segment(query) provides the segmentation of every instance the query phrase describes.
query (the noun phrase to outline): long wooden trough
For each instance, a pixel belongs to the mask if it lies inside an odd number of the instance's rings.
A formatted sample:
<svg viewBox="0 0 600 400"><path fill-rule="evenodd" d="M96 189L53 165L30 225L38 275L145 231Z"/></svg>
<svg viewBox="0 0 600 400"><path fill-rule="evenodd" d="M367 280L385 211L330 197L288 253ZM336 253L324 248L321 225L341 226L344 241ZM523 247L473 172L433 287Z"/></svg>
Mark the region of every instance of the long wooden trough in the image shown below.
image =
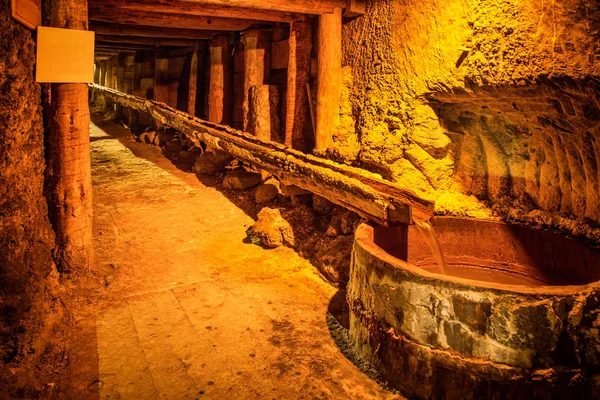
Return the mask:
<svg viewBox="0 0 600 400"><path fill-rule="evenodd" d="M237 158L272 173L288 185L294 185L319 195L372 221L385 226L395 226L399 224L409 224L416 220L427 220L433 215L434 202L417 196L412 191L382 179L377 175L365 170L341 164L292 149L278 143L262 141L248 133L199 119L162 103L123 93L109 88L97 85L89 85L94 94L104 96L125 107L147 113L160 122L184 133L188 138L197 143L201 141L225 151Z"/></svg>

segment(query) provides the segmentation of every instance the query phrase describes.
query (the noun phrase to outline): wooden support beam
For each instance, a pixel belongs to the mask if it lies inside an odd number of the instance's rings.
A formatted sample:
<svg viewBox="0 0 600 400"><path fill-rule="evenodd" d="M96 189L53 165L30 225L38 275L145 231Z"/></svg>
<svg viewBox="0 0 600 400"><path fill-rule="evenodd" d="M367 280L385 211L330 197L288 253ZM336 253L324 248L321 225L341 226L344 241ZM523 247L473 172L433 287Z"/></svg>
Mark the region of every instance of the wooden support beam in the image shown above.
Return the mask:
<svg viewBox="0 0 600 400"><path fill-rule="evenodd" d="M89 138L90 116L88 101L88 88L86 84L74 83L52 83L51 88L51 96L48 147L50 161L49 186L49 212L56 237L55 260L61 272L89 272L93 265L92 212L92 200L90 142ZM59 28L87 30L87 0L53 0L50 6L50 26Z"/></svg>
<svg viewBox="0 0 600 400"><path fill-rule="evenodd" d="M89 29L95 31L97 35L128 36L158 38L189 39L197 40L210 39L214 36L213 31L206 31L193 29L164 28L148 26L139 26L118 24L103 22L97 22L91 21Z"/></svg>
<svg viewBox="0 0 600 400"><path fill-rule="evenodd" d="M344 8L346 5L346 0L297 0L293 1L271 0L186 0L184 1L196 4L233 7L238 7L274 11L307 14L321 14L333 12L334 8Z"/></svg>
<svg viewBox="0 0 600 400"><path fill-rule="evenodd" d="M197 51L197 43L198 45L197 41L194 45L194 46L182 48L172 49L168 50L166 54L168 58L175 58L184 57L189 55Z"/></svg>
<svg viewBox="0 0 600 400"><path fill-rule="evenodd" d="M193 53L191 57L190 64L189 81L188 90L188 98L187 113L195 117L196 111L196 101L198 89L197 87L198 81L199 54L199 49L197 46L196 49Z"/></svg>
<svg viewBox="0 0 600 400"><path fill-rule="evenodd" d="M115 43L96 41L95 47L97 51L106 50L116 50L124 52L133 52L141 50L155 50L158 46L145 45L137 44Z"/></svg>
<svg viewBox="0 0 600 400"><path fill-rule="evenodd" d="M263 21L221 18L204 17L184 14L166 14L150 12L138 12L127 10L112 10L104 8L90 11L90 20L124 24L150 26L168 28L177 27L185 29L194 29L220 31L239 31L244 30L254 25L264 23Z"/></svg>
<svg viewBox="0 0 600 400"><path fill-rule="evenodd" d="M312 42L312 21L308 18L306 22L297 22L292 24L290 28L288 65L287 76L286 111L284 141L285 145L301 151L307 151L306 139L309 131L312 137L312 125L310 121L308 94L305 87L310 80L310 73ZM314 147L314 142L311 147Z"/></svg>
<svg viewBox="0 0 600 400"><path fill-rule="evenodd" d="M208 120L215 123L228 125L232 124L233 102L233 66L232 47L228 36L219 36L211 41L209 52L209 79L208 102Z"/></svg>
<svg viewBox="0 0 600 400"><path fill-rule="evenodd" d="M413 217L418 220L426 220L433 215L434 205L433 201L418 197L411 191L384 180L373 173L300 152L273 142L265 142L247 133L199 119L155 101L124 94L108 88L91 85L92 89L125 106L149 113L155 119L182 132L191 140L197 142L201 141L214 148L220 148L238 159L248 162L257 167L271 172L288 185L294 185L324 197L337 204L353 211L381 225L390 226L412 223Z"/></svg>
<svg viewBox="0 0 600 400"><path fill-rule="evenodd" d="M270 68L271 32L262 30L252 30L247 32L244 37L244 95L243 99L242 112L243 129L248 132L249 110L249 93L251 86L260 85L267 83L270 75Z"/></svg>
<svg viewBox="0 0 600 400"><path fill-rule="evenodd" d="M90 15L94 16L99 12L106 13L117 12L121 10L137 12L145 12L167 14L180 14L216 18L227 18L289 23L295 21L303 20L303 14L282 11L263 9L258 9L257 7L247 8L228 5L203 4L195 2L174 0L165 1L149 0L112 0L109 2L102 0L89 0Z"/></svg>
<svg viewBox="0 0 600 400"><path fill-rule="evenodd" d="M143 37L131 36L112 35L96 34L96 43L134 44L147 45L153 46L182 47L195 46L199 41L195 39L184 39L162 38Z"/></svg>
<svg viewBox="0 0 600 400"><path fill-rule="evenodd" d="M335 126L335 122L339 112L342 79L341 74L342 53L341 48L342 20L342 9L336 8L332 14L324 14L319 16L318 36L317 91L315 150L324 151L330 146Z"/></svg>
<svg viewBox="0 0 600 400"><path fill-rule="evenodd" d="M347 0L346 6L344 10L343 16L347 18L355 18L365 14L366 10L367 0Z"/></svg>

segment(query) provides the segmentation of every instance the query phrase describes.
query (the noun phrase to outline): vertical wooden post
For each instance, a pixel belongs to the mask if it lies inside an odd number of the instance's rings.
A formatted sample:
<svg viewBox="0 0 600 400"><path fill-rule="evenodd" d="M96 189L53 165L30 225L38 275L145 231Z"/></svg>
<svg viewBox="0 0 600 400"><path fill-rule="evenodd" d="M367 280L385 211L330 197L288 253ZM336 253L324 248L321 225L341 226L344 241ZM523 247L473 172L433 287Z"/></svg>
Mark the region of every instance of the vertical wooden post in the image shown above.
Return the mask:
<svg viewBox="0 0 600 400"><path fill-rule="evenodd" d="M195 51L192 53L190 63L189 83L188 86L188 96L187 113L195 117L196 109L197 87L198 79L199 51L199 47L197 44Z"/></svg>
<svg viewBox="0 0 600 400"><path fill-rule="evenodd" d="M113 56L106 61L107 68L106 66L105 85L107 87L112 88L113 64Z"/></svg>
<svg viewBox="0 0 600 400"><path fill-rule="evenodd" d="M207 119L207 115L205 109L205 104L207 101L208 86L207 75L207 71L209 70L208 63L208 47L205 43L201 43L197 55L197 63L196 86L196 94L195 115L203 119Z"/></svg>
<svg viewBox="0 0 600 400"><path fill-rule="evenodd" d="M244 55L244 63L245 67L244 74L244 93L242 111L243 130L247 132L249 119L249 91L252 86L261 85L267 83L270 75L270 53L271 31L252 30L246 32L245 38Z"/></svg>
<svg viewBox="0 0 600 400"><path fill-rule="evenodd" d="M285 145L301 151L306 151L306 132L313 127L309 120L309 109L308 94L306 88L307 83L310 81L310 72L312 41L312 21L308 19L304 22L296 22L292 24L290 28L289 47L289 57L287 77L286 114L284 141Z"/></svg>
<svg viewBox="0 0 600 400"><path fill-rule="evenodd" d="M141 85L141 80L143 64L143 51L139 51L134 54L133 64L132 79L132 95L144 97L145 94L142 94ZM130 109L129 112L129 119L128 124L130 128L137 126L139 124L140 116L140 112L136 110Z"/></svg>
<svg viewBox="0 0 600 400"><path fill-rule="evenodd" d="M107 61L105 60L100 62L100 68L101 66L100 75L100 79L99 84L102 86L106 86L106 77Z"/></svg>
<svg viewBox="0 0 600 400"><path fill-rule="evenodd" d="M126 54L120 52L116 58L116 90L123 92L125 92L125 74ZM116 108L115 118L120 120L124 118L124 108L121 104L117 103Z"/></svg>
<svg viewBox="0 0 600 400"><path fill-rule="evenodd" d="M49 180L50 189L49 198L49 209L53 227L56 234L56 262L62 272L81 271L89 271L93 264L91 167L89 131L90 125L90 115L88 101L88 88L86 83L52 83L51 88L51 119L48 139L51 170ZM51 0L50 23L52 27L87 30L87 0Z"/></svg>
<svg viewBox="0 0 600 400"><path fill-rule="evenodd" d="M220 36L212 39L209 50L209 80L208 103L208 120L215 123L230 125L232 124L233 103L233 58L228 36Z"/></svg>
<svg viewBox="0 0 600 400"><path fill-rule="evenodd" d="M408 257L408 225L403 225L392 227L387 227L378 225L374 227L374 235L373 239L375 244L391 255L402 260L407 261Z"/></svg>
<svg viewBox="0 0 600 400"><path fill-rule="evenodd" d="M95 84L99 84L100 80L100 62L95 62L94 71L94 82Z"/></svg>
<svg viewBox="0 0 600 400"><path fill-rule="evenodd" d="M317 87L317 91L315 150L322 151L327 149L331 142L335 120L339 112L339 105L341 93L341 64L342 60L341 45L342 21L342 12L341 8L335 8L333 13L319 15L318 40Z"/></svg>

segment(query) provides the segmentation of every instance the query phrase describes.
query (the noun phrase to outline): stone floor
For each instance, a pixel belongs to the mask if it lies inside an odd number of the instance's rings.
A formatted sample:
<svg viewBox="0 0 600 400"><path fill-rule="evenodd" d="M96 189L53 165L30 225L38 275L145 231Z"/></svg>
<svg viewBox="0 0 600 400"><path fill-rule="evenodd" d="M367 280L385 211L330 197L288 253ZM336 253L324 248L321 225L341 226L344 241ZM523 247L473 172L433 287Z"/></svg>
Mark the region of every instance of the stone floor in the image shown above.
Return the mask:
<svg viewBox="0 0 600 400"><path fill-rule="evenodd" d="M245 231L254 221L217 189L203 185L192 173L180 171L156 149L132 140L128 131L114 123L99 123L91 128L94 195L96 269L109 272L103 277L106 288L99 300L84 307L77 319L79 339L73 349L73 391L78 398L123 399L302 399L364 399L399 398L382 389L342 355L330 335L326 321L328 306L337 290L322 280L312 265L288 248L269 250L244 242Z"/></svg>

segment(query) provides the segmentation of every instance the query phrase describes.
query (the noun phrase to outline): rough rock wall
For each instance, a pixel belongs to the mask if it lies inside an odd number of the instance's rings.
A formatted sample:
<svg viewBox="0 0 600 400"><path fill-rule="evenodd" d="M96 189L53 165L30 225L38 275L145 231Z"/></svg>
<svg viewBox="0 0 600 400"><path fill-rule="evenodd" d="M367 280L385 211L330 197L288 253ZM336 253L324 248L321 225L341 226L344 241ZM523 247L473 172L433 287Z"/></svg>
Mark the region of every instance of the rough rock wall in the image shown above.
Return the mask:
<svg viewBox="0 0 600 400"><path fill-rule="evenodd" d="M11 387L35 386L35 380L41 376L33 367L44 354L46 340L60 319L61 312L55 297L58 290L56 271L50 255L55 237L48 221L46 201L43 192L45 160L40 87L34 80L35 45L32 32L10 18L10 2L0 2L0 385L7 396ZM32 392L23 391L15 394L24 397L35 396Z"/></svg>
<svg viewBox="0 0 600 400"><path fill-rule="evenodd" d="M357 163L437 200L438 211L485 217L493 213L510 214L511 218L563 225L552 216L561 214L567 219L599 223L600 101L600 3L592 0L567 0L560 2L537 0L371 0L366 15L344 25L344 65L351 69L351 79L346 79L355 124L341 123L332 154L347 163Z"/></svg>

